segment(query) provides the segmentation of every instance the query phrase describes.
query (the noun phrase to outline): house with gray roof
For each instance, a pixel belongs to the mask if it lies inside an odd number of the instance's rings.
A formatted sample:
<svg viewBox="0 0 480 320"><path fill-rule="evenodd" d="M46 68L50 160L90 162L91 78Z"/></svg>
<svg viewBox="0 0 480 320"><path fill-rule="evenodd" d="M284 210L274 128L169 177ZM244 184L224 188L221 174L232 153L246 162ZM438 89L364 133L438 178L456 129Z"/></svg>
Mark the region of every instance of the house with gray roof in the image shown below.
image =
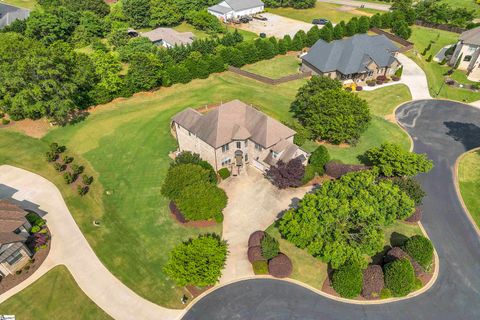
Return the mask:
<svg viewBox="0 0 480 320"><path fill-rule="evenodd" d="M0 200L0 276L6 276L10 274L14 274L17 270L21 269L29 260L32 254L25 244L29 236L29 230L31 226L26 217L27 212L20 207L12 203L5 200Z"/></svg>
<svg viewBox="0 0 480 320"><path fill-rule="evenodd" d="M191 44L195 38L194 34L191 32L179 32L173 29L169 28L157 28L148 32L140 33L140 36L146 37L153 43L159 46L162 46L166 48L171 48L178 44L178 46Z"/></svg>
<svg viewBox="0 0 480 320"><path fill-rule="evenodd" d="M17 20L24 20L28 18L30 14L30 10L25 9L16 7L13 6L0 3L0 29L2 29L7 26L8 26Z"/></svg>
<svg viewBox="0 0 480 320"><path fill-rule="evenodd" d="M383 35L372 36L365 34L358 34L349 38L328 42L321 39L316 42L306 54L302 56L302 65L301 70L305 72L309 71L315 74L325 76L342 81L362 82L367 80L374 79L379 76L392 76L401 65L396 56L398 52L398 48L393 42Z"/></svg>
<svg viewBox="0 0 480 320"><path fill-rule="evenodd" d="M223 104L205 114L191 108L189 108L175 115L172 120L172 128L177 139L179 152L186 151L199 154L201 158L209 162L217 171L222 168L227 168L235 174L239 172L246 165L251 165L263 172L279 161L287 162L295 158L300 158L304 164L310 155L292 142L296 132L288 127L258 110L238 100L234 100Z"/></svg>
<svg viewBox="0 0 480 320"><path fill-rule="evenodd" d="M224 0L216 5L212 6L207 9L209 13L213 14L220 19L224 21L228 21L237 19L243 17L248 16L252 16L261 12L264 11L264 3L260 0Z"/></svg>
<svg viewBox="0 0 480 320"><path fill-rule="evenodd" d="M480 27L468 30L462 33L457 43L453 54L449 61L450 66L454 66L458 62L458 69L466 71L470 80L476 81L480 81Z"/></svg>

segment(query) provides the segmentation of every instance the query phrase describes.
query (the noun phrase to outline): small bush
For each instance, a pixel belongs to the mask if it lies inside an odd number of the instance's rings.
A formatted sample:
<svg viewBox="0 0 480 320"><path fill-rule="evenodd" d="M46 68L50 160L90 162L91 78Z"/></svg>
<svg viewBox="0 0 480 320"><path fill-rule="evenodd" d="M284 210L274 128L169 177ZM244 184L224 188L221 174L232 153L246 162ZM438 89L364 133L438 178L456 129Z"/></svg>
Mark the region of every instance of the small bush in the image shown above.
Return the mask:
<svg viewBox="0 0 480 320"><path fill-rule="evenodd" d="M93 181L93 177L91 176L89 176L85 174L83 175L82 176L82 182L86 185L91 185Z"/></svg>
<svg viewBox="0 0 480 320"><path fill-rule="evenodd" d="M390 289L386 288L384 288L380 293L380 299L387 299L392 297L392 293Z"/></svg>
<svg viewBox="0 0 480 320"><path fill-rule="evenodd" d="M363 89L363 87L361 86L356 86L356 91L362 91Z"/></svg>
<svg viewBox="0 0 480 320"><path fill-rule="evenodd" d="M374 82L378 85L384 84L383 83L383 81L381 80L377 80Z"/></svg>
<svg viewBox="0 0 480 320"><path fill-rule="evenodd" d="M349 92L353 91L352 90L352 88L350 87L346 87L345 90Z"/></svg>
<svg viewBox="0 0 480 320"><path fill-rule="evenodd" d="M35 233L39 232L41 228L39 226L35 225L36 226L32 226L31 230L30 228L30 233Z"/></svg>
<svg viewBox="0 0 480 320"><path fill-rule="evenodd" d="M67 164L71 163L74 159L73 157L66 155L64 155L63 160L64 163Z"/></svg>
<svg viewBox="0 0 480 320"><path fill-rule="evenodd" d="M265 259L269 260L279 255L279 245L278 241L267 233L266 232L261 242L261 245L262 255Z"/></svg>
<svg viewBox="0 0 480 320"><path fill-rule="evenodd" d="M55 153L58 154L60 153L60 145L59 147L58 143L54 142L49 145L50 151Z"/></svg>
<svg viewBox="0 0 480 320"><path fill-rule="evenodd" d="M33 226L37 226L42 227L44 224L45 226L45 220L43 219L35 213L31 212L30 212L25 216L28 222Z"/></svg>
<svg viewBox="0 0 480 320"><path fill-rule="evenodd" d="M10 120L5 118L2 118L2 124L4 125L8 125L10 122Z"/></svg>
<svg viewBox="0 0 480 320"><path fill-rule="evenodd" d="M402 258L389 263L385 267L385 286L391 290L393 296L402 297L400 296L405 296L412 291L415 287L415 279L414 269L408 258Z"/></svg>
<svg viewBox="0 0 480 320"><path fill-rule="evenodd" d="M379 75L381 76L377 76L376 80L382 81L382 82L387 80L386 76L384 75Z"/></svg>
<svg viewBox="0 0 480 320"><path fill-rule="evenodd" d="M77 193L81 196L83 196L88 193L89 189L89 187L88 186L84 186L78 185L77 188Z"/></svg>
<svg viewBox="0 0 480 320"><path fill-rule="evenodd" d="M63 177L64 177L65 182L68 184L70 184L74 182L76 177L70 172L65 172Z"/></svg>
<svg viewBox="0 0 480 320"><path fill-rule="evenodd" d="M400 78L396 76L392 76L392 80L395 81L399 81L400 79Z"/></svg>
<svg viewBox="0 0 480 320"><path fill-rule="evenodd" d="M248 260L252 263L255 261L266 261L266 260L262 255L262 251L260 246L253 246L248 248L247 254Z"/></svg>
<svg viewBox="0 0 480 320"><path fill-rule="evenodd" d="M433 58L432 54L430 54L426 60L427 62L431 62Z"/></svg>
<svg viewBox="0 0 480 320"><path fill-rule="evenodd" d="M414 201L416 206L421 205L424 198L426 194L419 183L414 179L410 177L397 177L392 179L393 184L397 186L404 192Z"/></svg>
<svg viewBox="0 0 480 320"><path fill-rule="evenodd" d="M416 291L422 288L423 286L423 284L421 280L419 279L421 278L416 278L415 280L415 284L414 291Z"/></svg>
<svg viewBox="0 0 480 320"><path fill-rule="evenodd" d="M328 161L330 161L330 156L328 151L326 147L324 146L318 146L311 154L308 163L312 166L314 167L316 173L320 175L323 175L325 171L325 168L324 168Z"/></svg>
<svg viewBox="0 0 480 320"><path fill-rule="evenodd" d="M224 219L224 217L223 213L219 212L218 212L214 214L214 218L215 222L219 223L223 223Z"/></svg>
<svg viewBox="0 0 480 320"><path fill-rule="evenodd" d="M439 64L441 65L445 65L447 62L447 58L446 60L445 56Z"/></svg>
<svg viewBox="0 0 480 320"><path fill-rule="evenodd" d="M73 164L71 167L72 171L74 175L79 175L84 171L84 167L76 164Z"/></svg>
<svg viewBox="0 0 480 320"><path fill-rule="evenodd" d="M268 265L267 261L265 261L257 260L252 263L253 270L255 275L263 275L268 274Z"/></svg>
<svg viewBox="0 0 480 320"><path fill-rule="evenodd" d="M419 235L415 235L408 239L405 244L404 247L405 252L408 254L425 269L427 270L430 266L432 262L433 256L433 246L430 240L423 236Z"/></svg>
<svg viewBox="0 0 480 320"><path fill-rule="evenodd" d="M377 84L376 83L375 80L370 80L366 82L368 86L373 87Z"/></svg>
<svg viewBox="0 0 480 320"><path fill-rule="evenodd" d="M57 160L58 159L58 155L56 153L49 151L47 153L46 151L45 157L46 155L46 160L49 162L53 162Z"/></svg>
<svg viewBox="0 0 480 320"><path fill-rule="evenodd" d="M291 260L285 254L281 253L279 255L269 260L268 264L269 274L275 277L280 278L284 278L290 276L293 270L293 266Z"/></svg>
<svg viewBox="0 0 480 320"><path fill-rule="evenodd" d="M263 238L265 234L265 232L261 230L259 230L254 232L250 235L248 243L248 247L259 246L261 245L261 241Z"/></svg>
<svg viewBox="0 0 480 320"><path fill-rule="evenodd" d="M360 293L362 289L362 283L363 279L362 272L361 268L356 264L348 264L341 266L338 270L334 271L332 279L332 286L339 295L345 298L352 298L357 297Z"/></svg>
<svg viewBox="0 0 480 320"><path fill-rule="evenodd" d="M61 172L65 170L66 168L67 167L63 164L56 162L55 161L54 166L55 170L59 172Z"/></svg>
<svg viewBox="0 0 480 320"><path fill-rule="evenodd" d="M303 177L302 179L302 183L305 184L311 181L315 176L316 172L316 168L313 166L309 164L305 167L305 172Z"/></svg>
<svg viewBox="0 0 480 320"><path fill-rule="evenodd" d="M230 172L227 168L221 168L218 172L219 176L224 180L228 178L229 178L231 173Z"/></svg>

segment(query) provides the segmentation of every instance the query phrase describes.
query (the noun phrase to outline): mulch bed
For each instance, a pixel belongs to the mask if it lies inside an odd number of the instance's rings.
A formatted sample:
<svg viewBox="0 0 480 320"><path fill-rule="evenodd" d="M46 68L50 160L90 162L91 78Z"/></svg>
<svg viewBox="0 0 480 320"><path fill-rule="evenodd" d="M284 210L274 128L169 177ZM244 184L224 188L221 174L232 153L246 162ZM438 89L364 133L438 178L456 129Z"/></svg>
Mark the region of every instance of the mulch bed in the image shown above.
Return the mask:
<svg viewBox="0 0 480 320"><path fill-rule="evenodd" d="M190 294L193 298L195 298L200 295L204 292L212 288L213 288L213 286L209 286L201 288L194 286L186 286L185 288Z"/></svg>
<svg viewBox="0 0 480 320"><path fill-rule="evenodd" d="M336 297L340 297L340 296L333 288L331 284L331 280L330 279L332 275L332 271L330 271L330 272L323 283L321 291ZM361 296L359 296L355 298L352 300L364 301L368 300Z"/></svg>
<svg viewBox="0 0 480 320"><path fill-rule="evenodd" d="M216 221L212 220L191 221L187 221L183 215L177 207L173 201L171 201L169 205L170 211L173 218L177 223L183 226L188 227L208 227L213 226L217 224Z"/></svg>
<svg viewBox="0 0 480 320"><path fill-rule="evenodd" d="M36 252L34 254L30 259L34 259L34 263L27 263L23 268L21 274L17 274L9 275L5 277L0 279L0 295L19 284L31 276L42 264L48 255L50 249L51 239L47 243L47 247ZM27 270L25 269L26 265L27 266L31 267ZM48 232L49 238L51 238L50 232Z"/></svg>

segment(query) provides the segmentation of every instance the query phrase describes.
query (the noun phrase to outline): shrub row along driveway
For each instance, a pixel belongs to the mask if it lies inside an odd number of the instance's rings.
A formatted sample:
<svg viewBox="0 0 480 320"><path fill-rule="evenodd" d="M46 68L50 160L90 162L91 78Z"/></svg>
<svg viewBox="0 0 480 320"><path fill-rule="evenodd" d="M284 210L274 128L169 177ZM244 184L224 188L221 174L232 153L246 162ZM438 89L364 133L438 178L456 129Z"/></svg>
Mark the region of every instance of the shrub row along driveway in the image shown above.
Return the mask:
<svg viewBox="0 0 480 320"><path fill-rule="evenodd" d="M293 284L277 280L261 279L238 282L221 288L206 296L195 304L183 319L328 319L454 319L471 320L480 318L480 242L479 237L462 207L456 193L453 181L453 169L456 159L467 150L480 146L480 110L455 102L436 100L423 100L407 103L398 109L397 118L413 138L416 153L426 153L434 161L435 167L431 172L419 178L428 195L424 202L423 224L437 249L440 261L440 271L437 281L428 291L417 297L385 305L373 305L363 306L343 303L324 298L309 290Z"/></svg>

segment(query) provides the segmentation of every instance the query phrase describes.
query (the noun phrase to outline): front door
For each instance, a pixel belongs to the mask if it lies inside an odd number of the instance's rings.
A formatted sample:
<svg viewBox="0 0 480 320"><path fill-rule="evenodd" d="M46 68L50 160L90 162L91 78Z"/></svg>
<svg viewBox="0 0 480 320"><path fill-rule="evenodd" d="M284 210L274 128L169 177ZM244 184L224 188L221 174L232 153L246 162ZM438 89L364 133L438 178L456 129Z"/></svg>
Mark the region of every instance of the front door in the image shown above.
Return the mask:
<svg viewBox="0 0 480 320"><path fill-rule="evenodd" d="M241 167L243 164L243 151L239 150L238 150L236 151L235 152L235 157L236 165L237 167Z"/></svg>

